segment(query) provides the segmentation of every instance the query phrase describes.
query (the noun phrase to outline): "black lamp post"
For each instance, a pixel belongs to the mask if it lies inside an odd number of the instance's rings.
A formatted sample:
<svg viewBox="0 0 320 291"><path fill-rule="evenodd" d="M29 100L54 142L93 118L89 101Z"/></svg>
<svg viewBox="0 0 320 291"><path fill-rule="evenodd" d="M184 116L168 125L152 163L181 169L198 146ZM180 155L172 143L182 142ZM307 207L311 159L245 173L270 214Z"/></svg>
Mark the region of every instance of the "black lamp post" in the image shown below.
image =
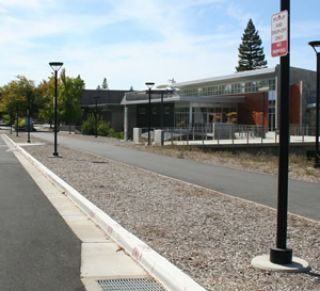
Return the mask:
<svg viewBox="0 0 320 291"><path fill-rule="evenodd" d="M146 82L145 84L148 88L148 145L152 144L151 143L150 137L151 125L151 93L152 87L153 87L155 83L153 82Z"/></svg>
<svg viewBox="0 0 320 291"><path fill-rule="evenodd" d="M164 91L161 91L161 106L160 110L161 114L160 125L161 130L163 130L164 124L164 110L163 106L164 107L163 105Z"/></svg>
<svg viewBox="0 0 320 291"><path fill-rule="evenodd" d="M57 103L58 95L58 89L57 78L57 74L60 69L63 65L63 63L61 62L50 62L49 64L53 70L55 75L55 90L54 115L54 150L53 154L54 156L58 156L59 155L57 149L57 122L58 122L57 118L58 102Z"/></svg>
<svg viewBox="0 0 320 291"><path fill-rule="evenodd" d="M95 101L95 136L97 139L98 135L98 100L100 97L98 96L96 96L94 97Z"/></svg>
<svg viewBox="0 0 320 291"><path fill-rule="evenodd" d="M29 143L31 142L30 138L31 124L31 110L30 105L31 99L30 101L31 95L29 91L27 94L27 123L28 137L27 142Z"/></svg>
<svg viewBox="0 0 320 291"><path fill-rule="evenodd" d="M270 249L270 259L271 263L287 265L292 263L292 249L287 248L287 224L288 202L288 169L289 159L288 155L289 149L289 98L290 76L290 0L281 0L281 11L288 10L288 54L280 57L280 68L281 72L280 77L280 125L279 158L278 190L277 215L276 247Z"/></svg>
<svg viewBox="0 0 320 291"><path fill-rule="evenodd" d="M316 90L316 122L315 143L315 161L314 165L315 169L320 167L320 162L319 141L319 116L320 90L320 76L319 78L320 70L320 41L312 41L308 44L312 47L316 54L317 60L317 76L316 83L317 81Z"/></svg>
<svg viewBox="0 0 320 291"><path fill-rule="evenodd" d="M163 134L164 120L164 106L163 101L164 93L165 92L161 91L161 105L160 109L161 115L160 120L161 136L161 146L163 146L163 142L164 138L163 139L164 132Z"/></svg>
<svg viewBox="0 0 320 291"><path fill-rule="evenodd" d="M17 100L16 103L16 137L20 136L19 135L19 115L18 110L19 112L19 105Z"/></svg>

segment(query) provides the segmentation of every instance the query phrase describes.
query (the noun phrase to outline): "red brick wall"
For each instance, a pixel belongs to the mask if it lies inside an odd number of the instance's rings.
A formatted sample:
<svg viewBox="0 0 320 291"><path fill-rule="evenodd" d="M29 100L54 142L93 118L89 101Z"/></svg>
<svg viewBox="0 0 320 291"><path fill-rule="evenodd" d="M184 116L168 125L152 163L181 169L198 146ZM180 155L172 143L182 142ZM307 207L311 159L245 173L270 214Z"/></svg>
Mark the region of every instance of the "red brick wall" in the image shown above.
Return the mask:
<svg viewBox="0 0 320 291"><path fill-rule="evenodd" d="M300 123L300 105L301 107L300 100L300 88L299 84L295 84L290 86L290 124L299 125Z"/></svg>
<svg viewBox="0 0 320 291"><path fill-rule="evenodd" d="M261 92L259 93L251 93L243 94L245 97L245 103L239 104L238 111L238 124L261 125L263 117L263 124L266 129L268 126L268 96L267 92ZM295 84L290 86L290 124L300 125L300 106L301 108L300 99L300 88L299 84Z"/></svg>
<svg viewBox="0 0 320 291"><path fill-rule="evenodd" d="M239 104L238 110L238 123L241 124L258 125L262 125L262 117L263 119L263 124L266 129L268 126L268 95L264 91L260 93L250 93L244 94L245 98L245 103Z"/></svg>

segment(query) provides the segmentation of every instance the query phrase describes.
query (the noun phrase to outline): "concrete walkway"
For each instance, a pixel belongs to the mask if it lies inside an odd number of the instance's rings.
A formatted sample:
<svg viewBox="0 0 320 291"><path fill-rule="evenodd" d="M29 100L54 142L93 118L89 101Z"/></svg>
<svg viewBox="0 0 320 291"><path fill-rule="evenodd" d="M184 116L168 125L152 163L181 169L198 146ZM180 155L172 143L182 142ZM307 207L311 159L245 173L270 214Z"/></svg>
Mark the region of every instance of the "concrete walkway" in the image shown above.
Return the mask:
<svg viewBox="0 0 320 291"><path fill-rule="evenodd" d="M52 210L56 219L57 213L61 216L62 220L58 217L58 221L48 220L46 225L47 229L40 234L37 233L37 227L47 220L47 211L40 211L35 221L27 215L23 224L28 225L27 238L18 238L9 249L12 253L17 252L15 263L9 271L13 272L11 286L4 281L0 281L0 290L84 290L82 286L70 286L81 279L86 291L92 291L111 290L107 288L118 286L122 290L123 284L135 290L139 284L147 285L158 290L174 290L187 289L200 291L205 290L191 278L158 254L143 242L124 229L108 216L59 177L37 161L19 146L25 144L16 144L3 134L0 138L2 148L7 149L1 138L4 140L17 159L7 150L2 152L2 156L6 153L24 173L23 169L17 162L19 161L35 183L30 182L33 187L32 192L37 192L30 203L28 194L31 187L23 180L24 189L18 189L25 197L20 201L28 206L28 212L38 213L38 208L42 210ZM39 264L41 269L31 270L24 266L26 270L21 277L21 285L14 281L15 276L23 271L16 267L26 244L28 244L28 259L25 264L36 264L42 259L45 263L48 258L52 264ZM77 242L76 246L68 245L68 234L61 233L58 241L53 239L48 243L46 231L52 236L59 234L61 225L68 230L73 232L79 240L78 242L72 234L71 237ZM59 255L60 247L65 252L62 257L70 263L65 271L63 263L53 259ZM41 287L35 283L47 280L48 274L53 276L46 287ZM4 263L0 272L0 280L8 271ZM22 230L16 227L5 231L14 233ZM0 253L0 260L6 261L5 253ZM4 213L4 220L8 220L12 217ZM29 279L34 284L29 287L26 283ZM14 212L13 218L19 217L19 213ZM60 281L61 276L65 276L66 280ZM76 261L76 266L71 265L72 261ZM72 257L68 258L68 252L72 253ZM56 269L63 274L55 274ZM28 240L39 243L31 244ZM28 144L28 146L35 146L38 144ZM54 249L51 244L57 244ZM81 246L81 251L79 251L79 242ZM49 253L44 254L42 249ZM31 206L35 204L35 210ZM37 261L34 257L39 257ZM52 207L47 205L51 203Z"/></svg>
<svg viewBox="0 0 320 291"><path fill-rule="evenodd" d="M220 166L215 166L188 160L178 159L161 155L134 150L126 147L117 146L106 143L101 139L96 140L93 136L91 141L77 138L77 135L65 135L59 134L59 144L78 150L88 152L133 165L167 176L209 188L218 191L270 206L275 208L277 199L277 177L269 175L261 174ZM289 183L289 211L313 219L320 220L320 183L312 183L290 180ZM35 133L34 136L52 142L53 138L53 133Z"/></svg>
<svg viewBox="0 0 320 291"><path fill-rule="evenodd" d="M85 290L80 280L80 241L73 233L14 156L8 149L1 137L0 139L0 254L0 290L24 290L28 291L43 290L49 291L66 290L78 291Z"/></svg>

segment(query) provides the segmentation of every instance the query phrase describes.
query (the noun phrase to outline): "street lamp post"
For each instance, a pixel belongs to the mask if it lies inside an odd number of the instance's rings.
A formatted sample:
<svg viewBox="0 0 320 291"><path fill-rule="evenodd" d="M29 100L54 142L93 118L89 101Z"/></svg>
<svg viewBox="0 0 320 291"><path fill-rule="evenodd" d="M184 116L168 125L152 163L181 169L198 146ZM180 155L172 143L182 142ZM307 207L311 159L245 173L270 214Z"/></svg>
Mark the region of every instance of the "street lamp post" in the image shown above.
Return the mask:
<svg viewBox="0 0 320 291"><path fill-rule="evenodd" d="M16 137L20 136L19 135L19 112L18 114L19 109L19 105L17 101L16 102Z"/></svg>
<svg viewBox="0 0 320 291"><path fill-rule="evenodd" d="M316 90L316 122L315 143L315 161L314 165L315 169L320 167L320 162L319 141L319 110L320 104L319 106L320 100L320 76L319 78L320 70L320 41L312 41L308 44L312 47L316 54L317 60L317 74L316 83L317 81Z"/></svg>
<svg viewBox="0 0 320 291"><path fill-rule="evenodd" d="M31 142L30 138L31 124L31 120L30 103L31 99L30 101L31 96L30 92L28 92L27 97L27 123L28 137L27 142L29 143Z"/></svg>
<svg viewBox="0 0 320 291"><path fill-rule="evenodd" d="M151 93L152 87L153 87L155 83L153 82L146 82L145 84L148 88L148 145L152 144L151 143L150 137L151 125Z"/></svg>
<svg viewBox="0 0 320 291"><path fill-rule="evenodd" d="M58 103L57 98L58 100L58 86L57 81L58 83L57 76L58 72L63 65L63 63L61 62L50 62L49 64L52 69L53 69L55 78L55 90L54 115L54 150L53 154L54 156L58 156L59 155L57 149L57 133L58 129L57 128L58 116L57 118Z"/></svg>
<svg viewBox="0 0 320 291"><path fill-rule="evenodd" d="M96 96L94 97L95 101L95 136L97 139L98 135L98 100L100 97L98 96Z"/></svg>
<svg viewBox="0 0 320 291"><path fill-rule="evenodd" d="M161 111L160 109L161 113L160 121L161 133L161 146L163 146L163 138L164 140L163 135L164 119L164 106L163 101L164 93L165 92L161 91Z"/></svg>

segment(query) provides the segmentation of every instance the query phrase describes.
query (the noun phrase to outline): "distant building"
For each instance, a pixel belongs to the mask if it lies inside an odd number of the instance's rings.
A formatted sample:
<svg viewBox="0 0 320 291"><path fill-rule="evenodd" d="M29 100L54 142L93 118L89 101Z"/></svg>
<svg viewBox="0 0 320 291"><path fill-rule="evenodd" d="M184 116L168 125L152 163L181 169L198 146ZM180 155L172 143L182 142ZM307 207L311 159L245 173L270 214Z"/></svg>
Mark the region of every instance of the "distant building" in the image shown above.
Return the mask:
<svg viewBox="0 0 320 291"><path fill-rule="evenodd" d="M230 75L178 83L175 84L175 93L163 96L163 127L189 127L217 122L222 123L232 123L261 126L270 131L274 131L278 127L279 119L280 66L275 67L236 73ZM298 68L290 67L290 124L297 127L312 126L312 118L308 117L310 110L310 104L315 103L316 79L316 72ZM133 127L147 127L148 121L148 95L145 90L138 92L127 92L121 103L125 108L124 114L126 122L124 126L128 131L128 137L132 136ZM161 94L152 94L151 123L151 128L157 128L161 119Z"/></svg>
<svg viewBox="0 0 320 291"><path fill-rule="evenodd" d="M124 109L120 103L124 96L130 90L111 90L83 90L83 92L80 104L84 112L84 119L86 119L87 115L95 112L97 102L98 113L105 121L109 122L111 128L117 131L123 131L124 121L123 123Z"/></svg>

